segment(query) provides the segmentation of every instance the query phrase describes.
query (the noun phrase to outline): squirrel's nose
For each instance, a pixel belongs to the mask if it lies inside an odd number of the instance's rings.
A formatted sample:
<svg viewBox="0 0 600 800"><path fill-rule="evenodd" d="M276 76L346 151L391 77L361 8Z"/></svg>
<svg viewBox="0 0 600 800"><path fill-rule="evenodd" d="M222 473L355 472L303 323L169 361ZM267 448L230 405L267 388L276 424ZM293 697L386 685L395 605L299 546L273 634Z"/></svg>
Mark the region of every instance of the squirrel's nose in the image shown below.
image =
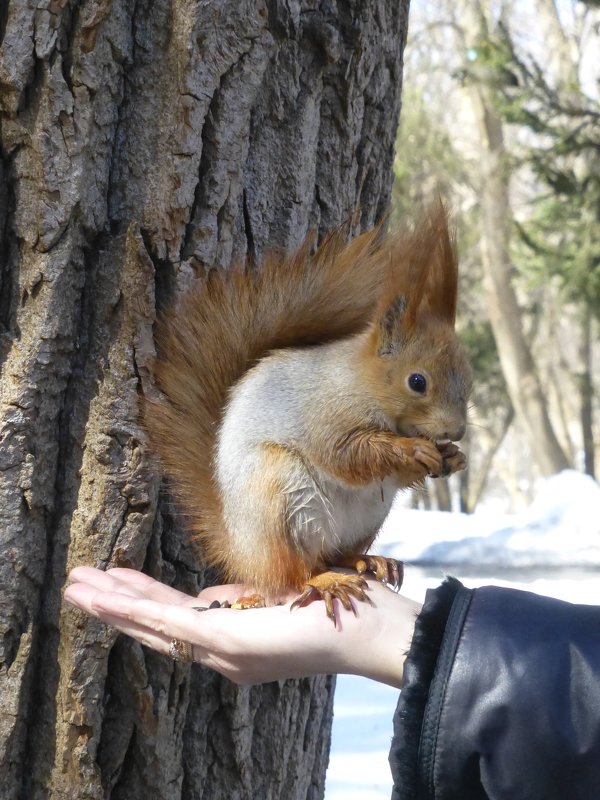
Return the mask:
<svg viewBox="0 0 600 800"><path fill-rule="evenodd" d="M450 429L444 433L444 437L453 442L458 441L463 438L466 432L466 423L462 423L455 428Z"/></svg>

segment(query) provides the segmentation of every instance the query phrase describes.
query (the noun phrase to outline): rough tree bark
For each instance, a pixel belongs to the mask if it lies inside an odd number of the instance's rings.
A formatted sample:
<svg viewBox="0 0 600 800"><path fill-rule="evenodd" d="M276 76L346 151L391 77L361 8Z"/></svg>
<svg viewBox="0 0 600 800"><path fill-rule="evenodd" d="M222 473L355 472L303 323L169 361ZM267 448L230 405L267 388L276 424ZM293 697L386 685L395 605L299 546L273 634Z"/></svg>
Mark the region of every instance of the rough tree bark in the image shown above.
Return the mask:
<svg viewBox="0 0 600 800"><path fill-rule="evenodd" d="M393 145L398 113L408 0L331 0L9 0L0 6L0 147L0 356L2 363L0 423L0 537L0 795L3 800L49 798L288 800L321 797L328 749L333 681L326 677L241 690L200 668L173 663L61 605L61 592L68 569L78 564L135 566L193 593L208 578L174 521L137 421L139 394L149 389L155 309L188 285L201 265L227 266L244 256L259 260L267 245L294 247L312 226L323 233L361 206L361 228L382 216L389 199Z"/></svg>

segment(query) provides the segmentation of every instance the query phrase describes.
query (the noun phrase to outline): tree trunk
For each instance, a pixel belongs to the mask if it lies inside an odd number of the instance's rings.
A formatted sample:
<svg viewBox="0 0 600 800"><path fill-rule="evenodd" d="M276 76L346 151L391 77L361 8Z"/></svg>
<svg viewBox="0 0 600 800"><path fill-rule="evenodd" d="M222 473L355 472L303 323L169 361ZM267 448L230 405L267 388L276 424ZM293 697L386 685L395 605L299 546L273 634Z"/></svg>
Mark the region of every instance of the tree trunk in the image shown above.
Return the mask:
<svg viewBox="0 0 600 800"><path fill-rule="evenodd" d="M246 256L259 261L267 246L294 247L312 226L323 233L360 207L361 228L380 218L388 206L408 0L318 2L291 0L52 0L43 4L9 0L0 10L0 100L2 104L0 179L0 357L2 364L0 423L0 504L2 548L0 567L0 795L4 800L50 798L259 800L321 798L329 741L333 680L327 677L240 689L206 670L169 661L60 603L66 572L77 564L133 567L194 593L208 578L174 520L138 423L138 395L149 390L155 310L191 282L200 264L225 267Z"/></svg>
<svg viewBox="0 0 600 800"><path fill-rule="evenodd" d="M579 350L579 354L581 369L579 376L580 404L580 413L584 460L584 469L585 473L595 478L595 448L593 418L594 383L592 376L592 319L590 311L586 308L581 326L581 340Z"/></svg>
<svg viewBox="0 0 600 800"><path fill-rule="evenodd" d="M508 189L503 162L505 156L502 137L501 122L489 105L479 96L473 103L479 107L479 118L481 122L481 159L482 181L481 188L482 233L481 246L488 309L503 372L512 403L525 431L534 461L543 475L551 475L569 467L569 462L560 445L550 419L546 394L541 385L532 355L522 328L521 315L512 281L512 265L508 252L510 214L508 206Z"/></svg>
<svg viewBox="0 0 600 800"><path fill-rule="evenodd" d="M433 489L435 493L436 503L436 507L438 511L452 512L452 500L449 483L447 478L440 478L434 482Z"/></svg>
<svg viewBox="0 0 600 800"><path fill-rule="evenodd" d="M481 198L482 229L481 234L481 250L489 315L508 391L516 413L526 434L533 458L542 475L551 475L571 466L558 440L550 419L547 400L536 370L534 360L523 330L520 311L512 279L513 269L509 253L511 214L509 206L508 175L502 121L494 108L486 83L482 81L470 85L469 97L478 129L478 144L477 165ZM466 52L477 46L485 32L486 21L479 0L462 0L459 5L464 34L463 46Z"/></svg>
<svg viewBox="0 0 600 800"><path fill-rule="evenodd" d="M472 514L483 497L495 457L503 443L514 419L514 409L511 404L506 410L495 438L489 442L481 462L477 466L476 477L468 470L460 474L467 476L464 487L461 481L461 511Z"/></svg>

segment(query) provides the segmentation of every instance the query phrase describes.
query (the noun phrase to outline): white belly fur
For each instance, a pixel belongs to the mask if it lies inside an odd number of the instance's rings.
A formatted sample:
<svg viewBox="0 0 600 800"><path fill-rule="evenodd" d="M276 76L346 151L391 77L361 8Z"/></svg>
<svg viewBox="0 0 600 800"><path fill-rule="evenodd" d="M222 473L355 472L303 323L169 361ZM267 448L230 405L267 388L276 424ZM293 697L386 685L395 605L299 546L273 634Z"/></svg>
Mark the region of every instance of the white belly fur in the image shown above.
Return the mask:
<svg viewBox="0 0 600 800"><path fill-rule="evenodd" d="M320 389L325 388L333 400L344 393L355 377L353 372L354 346L337 342L336 348L345 348L341 355L336 350L335 367L324 362L324 348L316 361L313 350L292 350L262 359L233 390L218 436L216 471L222 497L225 521L233 544L250 559L255 548L261 546L261 537L270 525L268 499L255 488L262 483L255 478L271 468L265 442L291 448L289 461L281 473L283 484L280 488L286 499L286 529L299 551L306 556L307 563L319 564L343 553L352 553L376 536L390 508L398 485L390 478L364 486L352 486L337 480L325 471L302 459L299 443L312 441L312 428L319 425L323 407L322 392L316 402L314 387L317 373ZM346 369L343 357L347 348L349 361Z"/></svg>
<svg viewBox="0 0 600 800"><path fill-rule="evenodd" d="M352 553L369 538L373 538L379 530L389 511L398 486L390 479L379 481L364 487L354 487L343 484L322 473L318 477L318 488L308 493L305 489L298 492L295 498L291 498L289 519L292 534L303 551L316 558L333 559L338 553Z"/></svg>

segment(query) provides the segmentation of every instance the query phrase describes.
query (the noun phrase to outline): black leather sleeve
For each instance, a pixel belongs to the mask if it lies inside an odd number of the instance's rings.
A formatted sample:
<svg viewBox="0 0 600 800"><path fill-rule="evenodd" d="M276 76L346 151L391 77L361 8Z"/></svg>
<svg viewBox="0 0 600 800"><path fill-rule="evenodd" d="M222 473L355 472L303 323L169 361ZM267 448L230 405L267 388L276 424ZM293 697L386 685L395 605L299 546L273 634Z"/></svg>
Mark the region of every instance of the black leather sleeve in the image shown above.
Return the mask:
<svg viewBox="0 0 600 800"><path fill-rule="evenodd" d="M575 605L525 592L494 587L469 590L453 579L428 595L406 662L404 684L394 721L395 730L390 757L394 781L392 800L590 800L600 797L600 607Z"/></svg>

